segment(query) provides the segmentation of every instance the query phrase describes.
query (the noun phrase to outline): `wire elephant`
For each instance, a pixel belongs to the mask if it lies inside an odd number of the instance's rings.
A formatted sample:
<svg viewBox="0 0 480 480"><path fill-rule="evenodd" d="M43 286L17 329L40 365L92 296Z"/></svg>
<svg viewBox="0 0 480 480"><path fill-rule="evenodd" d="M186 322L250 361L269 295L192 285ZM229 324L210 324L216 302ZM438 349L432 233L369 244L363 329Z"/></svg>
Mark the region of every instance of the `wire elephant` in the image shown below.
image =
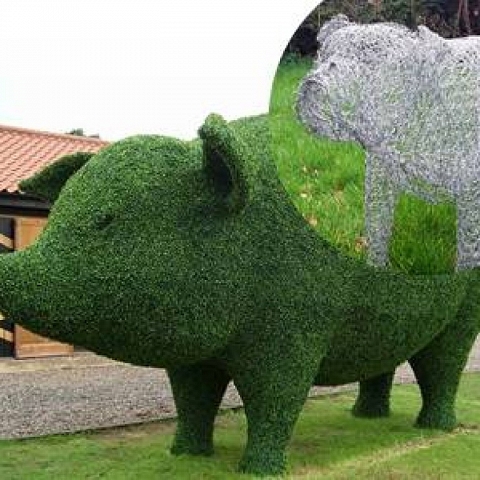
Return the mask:
<svg viewBox="0 0 480 480"><path fill-rule="evenodd" d="M368 246L368 261L375 266L386 266L388 262L388 244L391 236L394 212L398 196L405 191L432 203L453 199L457 210L457 270L470 269L480 264L480 37L446 40L422 26L416 32L392 23L361 25L349 21L344 15L338 15L321 28L318 35L319 49L313 69L303 80L298 93L297 110L300 120L316 134L338 140L353 140L361 144L366 152L365 203L365 224Z"/></svg>

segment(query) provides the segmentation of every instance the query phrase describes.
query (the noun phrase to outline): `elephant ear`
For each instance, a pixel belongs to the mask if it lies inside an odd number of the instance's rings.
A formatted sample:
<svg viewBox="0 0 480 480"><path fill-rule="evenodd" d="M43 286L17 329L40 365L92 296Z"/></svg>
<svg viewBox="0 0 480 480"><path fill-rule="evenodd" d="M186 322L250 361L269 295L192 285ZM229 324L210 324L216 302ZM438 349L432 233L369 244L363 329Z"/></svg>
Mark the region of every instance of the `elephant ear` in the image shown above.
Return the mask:
<svg viewBox="0 0 480 480"><path fill-rule="evenodd" d="M20 182L19 185L20 191L39 197L53 204L59 196L61 190L68 179L84 165L85 165L94 154L90 152L79 152L68 155L62 157L32 176Z"/></svg>
<svg viewBox="0 0 480 480"><path fill-rule="evenodd" d="M347 16L343 14L338 14L323 25L320 29L317 35L317 42L320 48L331 35L338 30L349 26L353 24L353 22L350 22Z"/></svg>
<svg viewBox="0 0 480 480"><path fill-rule="evenodd" d="M253 196L257 182L258 166L247 145L235 129L230 125L219 115L213 114L208 116L203 125L199 130L199 135L203 142L203 164L205 172L213 187L220 202L224 204L231 213L242 211Z"/></svg>

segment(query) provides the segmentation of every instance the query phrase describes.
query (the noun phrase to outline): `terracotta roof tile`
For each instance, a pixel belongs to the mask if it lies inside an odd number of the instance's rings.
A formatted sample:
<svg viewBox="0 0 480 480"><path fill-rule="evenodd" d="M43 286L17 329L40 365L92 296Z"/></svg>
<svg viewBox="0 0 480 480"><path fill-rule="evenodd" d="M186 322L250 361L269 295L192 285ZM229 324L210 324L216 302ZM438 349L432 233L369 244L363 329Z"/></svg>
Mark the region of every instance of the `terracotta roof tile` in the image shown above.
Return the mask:
<svg viewBox="0 0 480 480"><path fill-rule="evenodd" d="M77 152L96 152L108 145L109 142L94 138L52 133L0 125L0 191L14 192L18 191L18 183L64 155Z"/></svg>

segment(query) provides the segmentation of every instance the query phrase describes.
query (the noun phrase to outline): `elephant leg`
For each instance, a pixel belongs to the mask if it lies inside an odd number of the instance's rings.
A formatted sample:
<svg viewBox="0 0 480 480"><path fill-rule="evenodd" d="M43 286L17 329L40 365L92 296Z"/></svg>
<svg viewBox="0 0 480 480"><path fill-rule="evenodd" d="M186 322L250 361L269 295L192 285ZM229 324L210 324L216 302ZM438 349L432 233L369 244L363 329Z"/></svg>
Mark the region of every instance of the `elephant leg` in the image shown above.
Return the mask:
<svg viewBox="0 0 480 480"><path fill-rule="evenodd" d="M467 196L461 196L457 201L457 270L462 270L469 269L480 266L480 192L473 191Z"/></svg>
<svg viewBox="0 0 480 480"><path fill-rule="evenodd" d="M177 428L173 445L171 450L173 454L181 454L208 455L213 453L213 430L215 417L227 386L230 379L224 371L212 365L199 364L175 368L167 370L171 384L178 417Z"/></svg>
<svg viewBox="0 0 480 480"><path fill-rule="evenodd" d="M285 451L300 412L306 400L322 356L321 352L314 346L310 349L304 348L307 342L298 342L297 345L276 345L275 349L267 343L262 352L257 352L234 376L234 381L244 404L248 427L247 445L239 469L246 473L261 475L278 475L284 470L286 462Z"/></svg>
<svg viewBox="0 0 480 480"><path fill-rule="evenodd" d="M354 406L352 410L352 414L357 417L373 418L390 416L390 396L395 370L360 382L359 393Z"/></svg>
<svg viewBox="0 0 480 480"><path fill-rule="evenodd" d="M389 261L388 250L394 219L394 213L397 197L397 192L387 175L381 159L376 155L367 153L366 164L365 197L365 225L367 237L368 249L368 262L372 265L378 267L383 267L387 265Z"/></svg>
<svg viewBox="0 0 480 480"><path fill-rule="evenodd" d="M470 351L478 332L478 322L471 318L461 318L447 328L428 345L409 360L416 377L422 396L422 407L416 421L416 426L423 428L450 430L456 426L455 401L460 379Z"/></svg>

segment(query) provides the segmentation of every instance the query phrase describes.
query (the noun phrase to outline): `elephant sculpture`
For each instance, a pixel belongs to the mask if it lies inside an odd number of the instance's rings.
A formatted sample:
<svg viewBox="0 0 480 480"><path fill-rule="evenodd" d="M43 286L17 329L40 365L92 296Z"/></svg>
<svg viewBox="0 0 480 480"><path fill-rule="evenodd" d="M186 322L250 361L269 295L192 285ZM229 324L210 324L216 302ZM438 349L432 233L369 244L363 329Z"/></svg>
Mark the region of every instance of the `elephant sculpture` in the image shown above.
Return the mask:
<svg viewBox="0 0 480 480"><path fill-rule="evenodd" d="M21 184L21 189L32 194L40 192L54 202L47 227L30 248L0 256L0 309L9 318L35 332L132 364L167 368L178 413L178 425L172 449L173 454L211 454L214 419L228 382L233 380L242 398L248 423L248 439L240 467L242 471L259 474L279 474L285 467L285 450L311 385L336 385L359 380L362 386L353 413L363 416L381 416L389 413L389 396L394 368L408 359L415 372L424 402L416 422L420 427L450 429L455 425L454 401L460 376L479 328L480 282L476 270L436 276L409 275L378 269L342 255L317 234L296 209L278 178L269 150L268 118L260 116L227 123L218 115L210 115L200 129L198 139L189 142L161 136L137 136L114 143L96 154L60 160Z"/></svg>
<svg viewBox="0 0 480 480"><path fill-rule="evenodd" d="M343 15L338 15L320 29L318 57L312 70L303 81L299 91L297 106L300 119L316 134L338 140L356 141L366 149L365 218L369 262L377 267L388 264L388 243L391 236L395 205L400 193L408 192L432 203L453 199L457 209L457 270L480 266L480 37L445 40L421 25L416 33L394 23L360 25L350 21Z"/></svg>

